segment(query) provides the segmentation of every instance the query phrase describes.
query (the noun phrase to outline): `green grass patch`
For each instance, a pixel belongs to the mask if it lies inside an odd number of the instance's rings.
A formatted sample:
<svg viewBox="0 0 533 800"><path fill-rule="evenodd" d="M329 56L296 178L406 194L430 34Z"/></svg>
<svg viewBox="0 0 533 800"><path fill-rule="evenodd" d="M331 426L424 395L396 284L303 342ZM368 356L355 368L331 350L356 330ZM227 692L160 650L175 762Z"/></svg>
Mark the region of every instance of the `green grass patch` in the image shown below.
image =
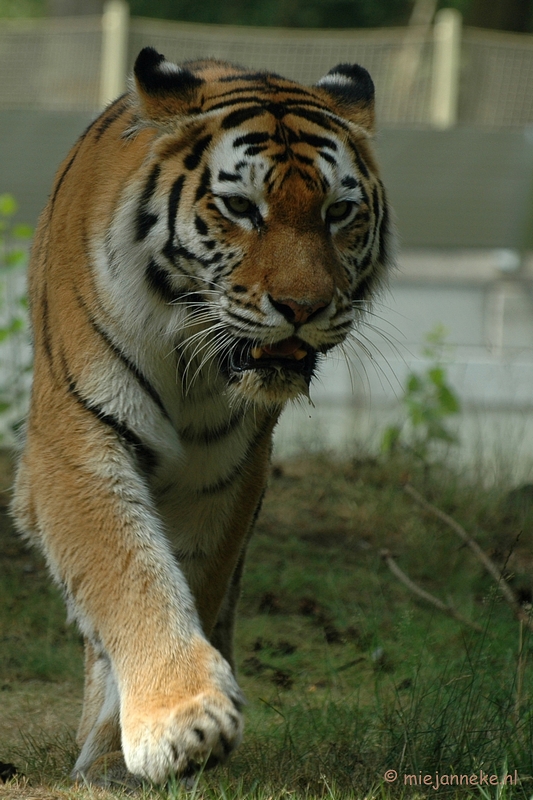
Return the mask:
<svg viewBox="0 0 533 800"><path fill-rule="evenodd" d="M530 798L533 794L532 639L526 626L516 621L495 583L451 530L419 507L401 489L407 478L433 503L456 518L498 566L527 609L531 599L533 504L528 487L490 489L438 464L425 471L404 456L339 463L323 455L274 466L265 503L251 543L238 622L236 647L239 678L248 699L245 740L227 765L203 776L192 790L192 796L212 798L387 798L440 795L453 797ZM40 557L26 553L9 531L3 531L0 577L0 679L14 688L34 679L61 682L81 674L81 651L78 633L66 625L62 600L51 586ZM71 732L43 729L41 736L26 738L10 755L34 784L51 784L67 774L76 755ZM387 547L408 577L479 625L481 632L471 631L420 600L392 575L379 553ZM145 790L145 797L185 797L183 786ZM519 781L498 786L484 781L505 776ZM394 769L397 778L389 783L383 776Z"/></svg>

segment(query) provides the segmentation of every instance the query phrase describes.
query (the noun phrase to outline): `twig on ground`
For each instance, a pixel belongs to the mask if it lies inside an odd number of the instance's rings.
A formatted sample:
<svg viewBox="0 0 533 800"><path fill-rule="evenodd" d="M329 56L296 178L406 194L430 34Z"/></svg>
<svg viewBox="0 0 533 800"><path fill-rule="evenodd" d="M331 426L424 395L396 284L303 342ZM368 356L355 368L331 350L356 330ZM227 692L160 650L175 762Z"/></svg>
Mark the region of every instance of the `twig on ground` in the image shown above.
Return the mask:
<svg viewBox="0 0 533 800"><path fill-rule="evenodd" d="M412 581L400 568L397 564L391 552L386 549L382 549L380 555L387 564L392 573L412 592L444 613L459 622L479 632L484 631L481 627L475 623L464 617L451 606L445 604L441 600L424 590Z"/></svg>
<svg viewBox="0 0 533 800"><path fill-rule="evenodd" d="M468 534L464 528L454 519L436 506L430 503L410 484L406 483L403 488L420 506L449 526L473 552L476 557L494 579L498 586L504 599L512 609L517 619L523 622L529 629L533 631L533 621L530 615L521 605L514 592L505 579L497 566Z"/></svg>

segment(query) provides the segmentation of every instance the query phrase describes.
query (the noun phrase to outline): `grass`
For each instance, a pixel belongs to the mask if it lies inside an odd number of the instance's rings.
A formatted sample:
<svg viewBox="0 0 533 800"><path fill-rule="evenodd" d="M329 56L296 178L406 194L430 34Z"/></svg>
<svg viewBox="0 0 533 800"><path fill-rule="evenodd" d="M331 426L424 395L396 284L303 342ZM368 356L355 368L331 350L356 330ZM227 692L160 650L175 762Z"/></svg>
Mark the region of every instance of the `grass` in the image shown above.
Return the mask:
<svg viewBox="0 0 533 800"><path fill-rule="evenodd" d="M424 513L401 489L407 478L429 499L457 519L499 565L523 601L531 601L533 505L529 490L487 489L448 468L436 466L426 474L406 458L357 460L339 463L324 454L275 465L250 550L237 632L237 660L240 680L248 699L245 740L227 765L203 776L186 797L233 798L396 798L431 795L437 791L450 797L530 798L533 794L533 716L531 712L532 640L500 599L499 591L465 547L441 523ZM76 756L73 734L81 696L81 647L77 631L65 625L64 605L48 578L40 556L27 552L5 525L0 531L0 690L0 761L14 763L26 777L0 787L0 798L111 798L121 793L69 786L65 778ZM394 553L399 565L415 582L482 626L481 634L470 630L413 597L389 571L379 555L384 546ZM519 784L471 786L466 777L516 775ZM141 791L145 798L185 797L185 788L178 784ZM451 773L464 778L461 787L445 783ZM388 770L396 770L398 778L389 784L383 777Z"/></svg>

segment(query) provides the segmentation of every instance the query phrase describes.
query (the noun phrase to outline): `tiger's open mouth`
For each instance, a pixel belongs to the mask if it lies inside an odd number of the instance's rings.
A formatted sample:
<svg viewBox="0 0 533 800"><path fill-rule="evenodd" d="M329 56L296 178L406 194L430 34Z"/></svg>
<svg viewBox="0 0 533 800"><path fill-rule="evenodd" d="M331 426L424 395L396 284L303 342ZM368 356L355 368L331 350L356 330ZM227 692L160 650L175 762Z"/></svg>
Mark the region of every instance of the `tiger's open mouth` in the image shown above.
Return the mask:
<svg viewBox="0 0 533 800"><path fill-rule="evenodd" d="M299 373L309 382L313 374L316 363L317 353L307 344L294 336L269 345L258 345L247 340L240 340L232 349L228 359L227 370L235 376L249 370L279 370Z"/></svg>

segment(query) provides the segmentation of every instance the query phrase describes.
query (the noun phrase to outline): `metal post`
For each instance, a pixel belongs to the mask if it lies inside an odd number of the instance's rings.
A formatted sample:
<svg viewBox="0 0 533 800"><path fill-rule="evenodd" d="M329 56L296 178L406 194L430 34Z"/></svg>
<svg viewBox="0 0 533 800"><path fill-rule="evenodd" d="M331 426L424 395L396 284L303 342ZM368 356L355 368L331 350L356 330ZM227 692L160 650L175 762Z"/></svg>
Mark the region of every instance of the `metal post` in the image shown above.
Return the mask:
<svg viewBox="0 0 533 800"><path fill-rule="evenodd" d="M129 7L126 0L108 0L105 4L102 19L102 48L100 94L100 105L104 106L124 92L126 85L129 17Z"/></svg>
<svg viewBox="0 0 533 800"><path fill-rule="evenodd" d="M440 129L452 128L457 121L460 69L460 58L462 18L460 12L452 8L441 9L436 15L434 29L434 47L431 107L431 122L433 127Z"/></svg>

